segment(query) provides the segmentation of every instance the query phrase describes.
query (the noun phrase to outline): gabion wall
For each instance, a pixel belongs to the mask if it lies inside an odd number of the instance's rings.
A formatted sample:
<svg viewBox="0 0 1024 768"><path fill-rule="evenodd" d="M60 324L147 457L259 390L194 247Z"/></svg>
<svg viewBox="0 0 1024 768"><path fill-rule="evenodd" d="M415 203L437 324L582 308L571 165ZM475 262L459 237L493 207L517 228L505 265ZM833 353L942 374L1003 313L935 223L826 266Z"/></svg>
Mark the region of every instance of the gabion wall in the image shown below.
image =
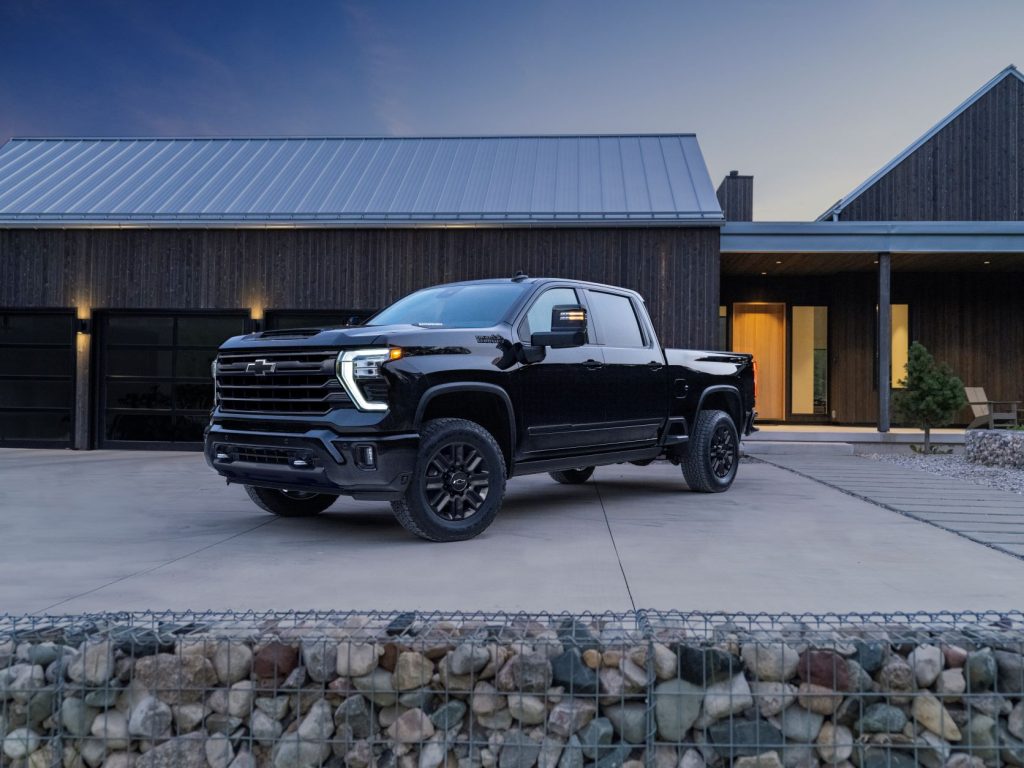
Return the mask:
<svg viewBox="0 0 1024 768"><path fill-rule="evenodd" d="M614 615L228 614L159 614L74 617L0 617L0 766L149 767L345 766L349 768L664 768L995 768L1024 765L1024 616L1018 613L814 616L765 616L642 612Z"/></svg>
<svg viewBox="0 0 1024 768"><path fill-rule="evenodd" d="M984 430L976 429L967 431L965 437L965 454L969 461L985 465L1024 469L1024 430Z"/></svg>

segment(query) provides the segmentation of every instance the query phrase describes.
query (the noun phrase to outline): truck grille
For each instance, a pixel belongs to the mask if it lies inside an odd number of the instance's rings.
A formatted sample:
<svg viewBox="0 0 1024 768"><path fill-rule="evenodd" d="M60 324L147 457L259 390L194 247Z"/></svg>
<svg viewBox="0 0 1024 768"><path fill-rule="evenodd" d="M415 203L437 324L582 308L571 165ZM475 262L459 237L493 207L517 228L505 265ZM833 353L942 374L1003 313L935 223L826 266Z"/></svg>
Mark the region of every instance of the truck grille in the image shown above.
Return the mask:
<svg viewBox="0 0 1024 768"><path fill-rule="evenodd" d="M253 352L223 352L217 358L216 386L217 398L222 411L246 413L289 414L324 414L333 409L355 407L336 376L337 351L266 351Z"/></svg>

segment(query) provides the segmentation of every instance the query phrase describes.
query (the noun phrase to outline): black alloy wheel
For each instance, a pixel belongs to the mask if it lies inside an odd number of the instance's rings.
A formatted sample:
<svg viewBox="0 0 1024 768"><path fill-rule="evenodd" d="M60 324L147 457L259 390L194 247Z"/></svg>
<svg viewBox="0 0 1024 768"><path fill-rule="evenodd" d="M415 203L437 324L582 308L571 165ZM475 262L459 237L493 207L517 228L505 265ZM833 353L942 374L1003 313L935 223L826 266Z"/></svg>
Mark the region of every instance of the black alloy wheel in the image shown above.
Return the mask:
<svg viewBox="0 0 1024 768"><path fill-rule="evenodd" d="M417 461L409 483L401 498L392 502L393 513L401 525L420 538L440 542L467 540L480 534L491 524L500 509L505 488L506 472L505 457L493 436L482 425L464 419L440 418L427 422L421 430Z"/></svg>
<svg viewBox="0 0 1024 768"><path fill-rule="evenodd" d="M428 503L438 517L447 521L465 520L478 512L484 506L489 490L491 471L484 457L475 446L463 442L448 442L437 449L427 464L425 488Z"/></svg>
<svg viewBox="0 0 1024 768"><path fill-rule="evenodd" d="M710 493L723 492L729 488L735 479L739 464L739 437L734 421L728 413L720 410L702 410L697 416L682 458L682 471L687 484L692 491Z"/></svg>

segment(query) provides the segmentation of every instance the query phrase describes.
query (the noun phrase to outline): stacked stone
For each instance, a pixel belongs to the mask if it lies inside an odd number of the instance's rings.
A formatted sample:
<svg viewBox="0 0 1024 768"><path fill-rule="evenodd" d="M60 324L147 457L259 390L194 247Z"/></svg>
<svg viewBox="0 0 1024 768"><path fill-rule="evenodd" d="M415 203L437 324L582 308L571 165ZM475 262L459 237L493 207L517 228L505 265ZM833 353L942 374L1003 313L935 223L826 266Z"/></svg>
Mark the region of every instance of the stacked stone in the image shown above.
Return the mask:
<svg viewBox="0 0 1024 768"><path fill-rule="evenodd" d="M969 461L987 466L1024 469L1024 430L968 430L965 437L965 454Z"/></svg>
<svg viewBox="0 0 1024 768"><path fill-rule="evenodd" d="M723 630L708 637L689 636L684 626L638 632L627 622L603 619L515 619L497 625L479 621L361 621L334 627L274 629L239 635L210 631L178 637L121 633L114 627L85 636L0 638L0 734L3 768L199 767L500 768L979 768L1024 767L1024 639L1018 630L891 634L853 629L824 636L797 631L766 635Z"/></svg>

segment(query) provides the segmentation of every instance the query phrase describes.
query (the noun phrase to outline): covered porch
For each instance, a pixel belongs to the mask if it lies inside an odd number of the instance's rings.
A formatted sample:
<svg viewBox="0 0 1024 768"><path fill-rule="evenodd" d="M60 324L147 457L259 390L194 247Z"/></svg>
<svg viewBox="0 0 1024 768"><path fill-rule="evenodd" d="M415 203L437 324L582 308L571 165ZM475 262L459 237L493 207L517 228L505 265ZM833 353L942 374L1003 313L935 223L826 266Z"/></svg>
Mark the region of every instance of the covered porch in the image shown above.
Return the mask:
<svg viewBox="0 0 1024 768"><path fill-rule="evenodd" d="M940 362L948 363L967 386L982 387L991 400L1024 400L1024 222L787 223L734 222L723 229L719 345L724 348L754 353L759 363L758 409L762 422L792 425L869 426L886 433L894 424L890 409L891 392L903 377L909 342L921 341ZM960 419L966 425L969 412L966 408Z"/></svg>

